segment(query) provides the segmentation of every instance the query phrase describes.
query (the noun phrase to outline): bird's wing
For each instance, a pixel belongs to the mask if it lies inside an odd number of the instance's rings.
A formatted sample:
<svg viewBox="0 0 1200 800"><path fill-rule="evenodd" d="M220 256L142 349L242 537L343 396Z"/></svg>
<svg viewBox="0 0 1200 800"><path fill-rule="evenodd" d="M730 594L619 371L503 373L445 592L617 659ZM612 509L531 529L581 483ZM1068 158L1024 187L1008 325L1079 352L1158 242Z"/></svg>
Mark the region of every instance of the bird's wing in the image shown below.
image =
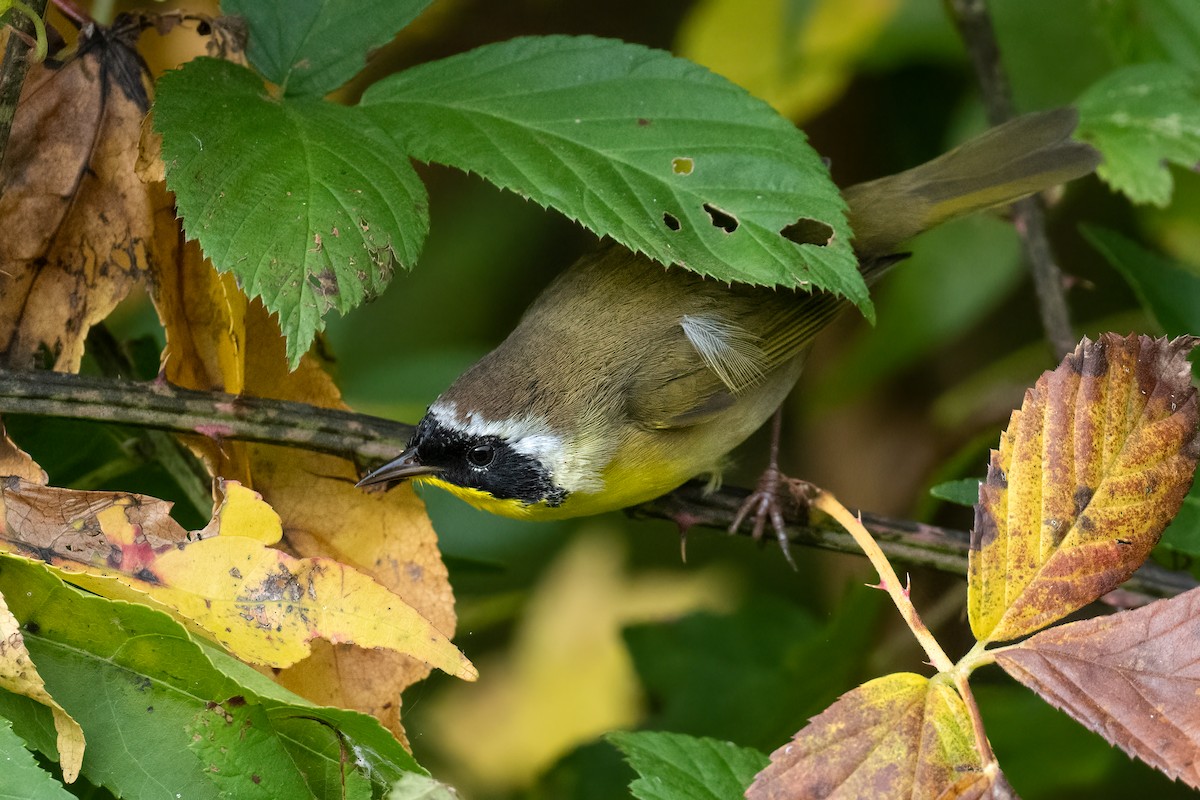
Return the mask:
<svg viewBox="0 0 1200 800"><path fill-rule="evenodd" d="M653 429L680 428L700 424L733 405L739 397L761 383L767 375L804 352L817 332L831 320L842 303L828 294L801 295L746 288L734 290L717 305L684 315L670 333L658 341L643 359L626 392L626 410L630 419L640 426Z"/></svg>

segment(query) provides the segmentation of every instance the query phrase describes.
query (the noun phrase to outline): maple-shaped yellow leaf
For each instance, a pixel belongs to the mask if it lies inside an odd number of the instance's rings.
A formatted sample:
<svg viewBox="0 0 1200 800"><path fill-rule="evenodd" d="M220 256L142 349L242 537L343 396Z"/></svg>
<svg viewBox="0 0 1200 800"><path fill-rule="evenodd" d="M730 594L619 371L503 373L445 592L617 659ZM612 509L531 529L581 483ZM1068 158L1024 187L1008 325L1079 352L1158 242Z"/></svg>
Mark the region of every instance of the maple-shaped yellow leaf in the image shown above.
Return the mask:
<svg viewBox="0 0 1200 800"><path fill-rule="evenodd" d="M19 555L40 559L68 575L67 580L103 595L155 605L168 610L191 628L219 642L241 659L268 666L286 667L307 656L313 639L391 650L413 656L458 677L473 679L476 671L446 637L403 600L370 577L328 558L298 558L270 547L283 534L279 519L257 494L231 481L223 486L224 497L206 530L189 534L169 517L170 504L153 498L125 493L87 492L31 485L17 479L0 486L0 547Z"/></svg>
<svg viewBox="0 0 1200 800"><path fill-rule="evenodd" d="M1054 370L1043 375L1026 395L1021 409L1013 414L981 486L970 551L968 612L973 633L981 641L1004 641L1028 634L1074 611L1122 584L1143 562L1179 508L1190 487L1200 449L1197 433L1197 400L1187 356L1198 340L1191 336L1172 340L1134 335L1103 334L1096 342L1087 339Z"/></svg>
<svg viewBox="0 0 1200 800"><path fill-rule="evenodd" d="M911 673L899 673L877 678L847 693L795 735L794 740L771 754L771 764L759 774L746 793L747 800L774 800L827 797L936 798L957 786L966 776L983 774L982 758L975 745L971 722L963 700L949 684Z"/></svg>
<svg viewBox="0 0 1200 800"><path fill-rule="evenodd" d="M2 594L0 594L0 688L28 698L48 707L52 713L57 736L57 747L64 781L71 784L78 777L84 753L85 740L82 728L48 693L44 683L29 655L17 620L10 611ZM3 794L3 783L0 779L0 794Z"/></svg>

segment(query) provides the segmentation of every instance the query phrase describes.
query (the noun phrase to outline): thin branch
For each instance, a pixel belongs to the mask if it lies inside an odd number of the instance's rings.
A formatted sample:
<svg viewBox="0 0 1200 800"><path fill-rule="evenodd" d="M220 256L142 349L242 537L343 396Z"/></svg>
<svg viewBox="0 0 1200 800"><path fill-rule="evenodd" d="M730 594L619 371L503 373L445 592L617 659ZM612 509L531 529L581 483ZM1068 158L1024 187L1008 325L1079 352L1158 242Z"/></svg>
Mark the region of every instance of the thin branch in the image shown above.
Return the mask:
<svg viewBox="0 0 1200 800"><path fill-rule="evenodd" d="M9 33L3 59L0 63L0 165L3 161L15 116L16 108L30 64L30 53L37 30L35 20L26 14L16 13L10 15L12 29ZM39 18L44 15L47 0L28 0L25 6Z"/></svg>
<svg viewBox="0 0 1200 800"><path fill-rule="evenodd" d="M902 587L899 579L889 561L862 523L861 518L853 515L830 493L821 491L813 501L813 507L829 515L848 532L871 563L880 577L880 588L887 592L911 631L930 659L930 664L940 672L950 672L954 666L940 645L925 625L911 600L907 583Z"/></svg>
<svg viewBox="0 0 1200 800"><path fill-rule="evenodd" d="M179 433L298 447L352 457L365 466L394 457L409 441L414 426L366 415L291 402L181 389L161 382L138 382L45 372L0 372L0 412L80 419L152 428ZM966 574L970 538L966 532L862 513L863 522L888 558L961 576ZM631 510L633 516L658 518L726 532L750 491L733 486L707 494L705 482L694 482ZM1147 563L1119 590L1122 607L1134 607L1158 598L1177 595L1198 585L1190 575ZM862 555L850 535L830 521L810 523L802 509L784 508L784 518L791 543Z"/></svg>
<svg viewBox="0 0 1200 800"><path fill-rule="evenodd" d="M970 541L968 532L928 525L908 520L899 520L862 512L860 518L888 559L961 576L966 575ZM696 481L685 485L667 495L631 509L634 516L686 522L690 528L707 528L727 534L731 522L749 492L735 487L723 487L720 491L706 494L704 482ZM1169 570L1147 561L1113 596L1122 608L1135 607L1163 597L1171 597L1200 585L1189 573ZM807 514L794 508L785 508L784 515L791 544L812 547L857 555L862 553L851 536L835 524L824 519L810 520Z"/></svg>
<svg viewBox="0 0 1200 800"><path fill-rule="evenodd" d="M1065 295L1063 277L1050 249L1041 199L1031 196L1013 204L1014 224L1021 240L1025 258L1030 265L1044 330L1058 360L1073 350L1077 339L1072 331ZM1010 84L1002 62L996 37L986 0L945 0L945 5L963 40L980 84L989 122L997 126L1014 115Z"/></svg>
<svg viewBox="0 0 1200 800"><path fill-rule="evenodd" d="M134 382L46 372L11 372L0 370L0 412L80 419L139 426L183 434L198 434L215 438L277 444L354 457L363 464L390 458L404 448L414 429L410 425L346 411L277 400L182 389L162 382Z"/></svg>

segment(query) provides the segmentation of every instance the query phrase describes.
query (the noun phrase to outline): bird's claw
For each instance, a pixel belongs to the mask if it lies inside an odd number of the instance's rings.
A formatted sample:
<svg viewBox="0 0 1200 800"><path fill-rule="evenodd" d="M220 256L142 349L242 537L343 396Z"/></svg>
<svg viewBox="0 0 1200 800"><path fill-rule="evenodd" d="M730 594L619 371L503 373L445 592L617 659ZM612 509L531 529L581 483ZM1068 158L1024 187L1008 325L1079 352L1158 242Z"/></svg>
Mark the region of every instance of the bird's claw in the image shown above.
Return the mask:
<svg viewBox="0 0 1200 800"><path fill-rule="evenodd" d="M741 527L743 522L752 514L754 519L751 535L757 541L761 541L768 519L771 524L786 561L795 571L797 567L790 551L790 541L786 531L781 490L786 489L788 498L799 507L806 507L811 496L813 486L804 481L787 477L774 465L767 468L760 477L755 491L749 495L739 508L728 530L735 534Z"/></svg>

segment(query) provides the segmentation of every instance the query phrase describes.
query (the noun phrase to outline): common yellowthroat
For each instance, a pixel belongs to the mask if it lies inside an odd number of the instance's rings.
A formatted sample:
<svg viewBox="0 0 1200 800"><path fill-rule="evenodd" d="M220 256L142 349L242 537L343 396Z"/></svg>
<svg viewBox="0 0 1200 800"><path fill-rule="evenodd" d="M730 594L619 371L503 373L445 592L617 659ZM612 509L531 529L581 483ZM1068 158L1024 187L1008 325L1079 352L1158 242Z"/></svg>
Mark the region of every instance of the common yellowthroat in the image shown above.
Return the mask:
<svg viewBox="0 0 1200 800"><path fill-rule="evenodd" d="M440 486L479 508L513 518L550 519L598 513L650 500L703 473L716 472L723 457L764 423L796 382L812 339L847 303L827 293L722 284L611 245L578 261L544 289L506 340L457 379L429 408L403 454L363 478L361 486L412 478ZM897 175L853 186L844 191L862 272L869 283L897 259L891 256L901 242L950 218L1003 204L1091 172L1099 160L1093 148L1069 139L1077 120L1073 110L1063 109L1016 118L923 165Z"/></svg>

